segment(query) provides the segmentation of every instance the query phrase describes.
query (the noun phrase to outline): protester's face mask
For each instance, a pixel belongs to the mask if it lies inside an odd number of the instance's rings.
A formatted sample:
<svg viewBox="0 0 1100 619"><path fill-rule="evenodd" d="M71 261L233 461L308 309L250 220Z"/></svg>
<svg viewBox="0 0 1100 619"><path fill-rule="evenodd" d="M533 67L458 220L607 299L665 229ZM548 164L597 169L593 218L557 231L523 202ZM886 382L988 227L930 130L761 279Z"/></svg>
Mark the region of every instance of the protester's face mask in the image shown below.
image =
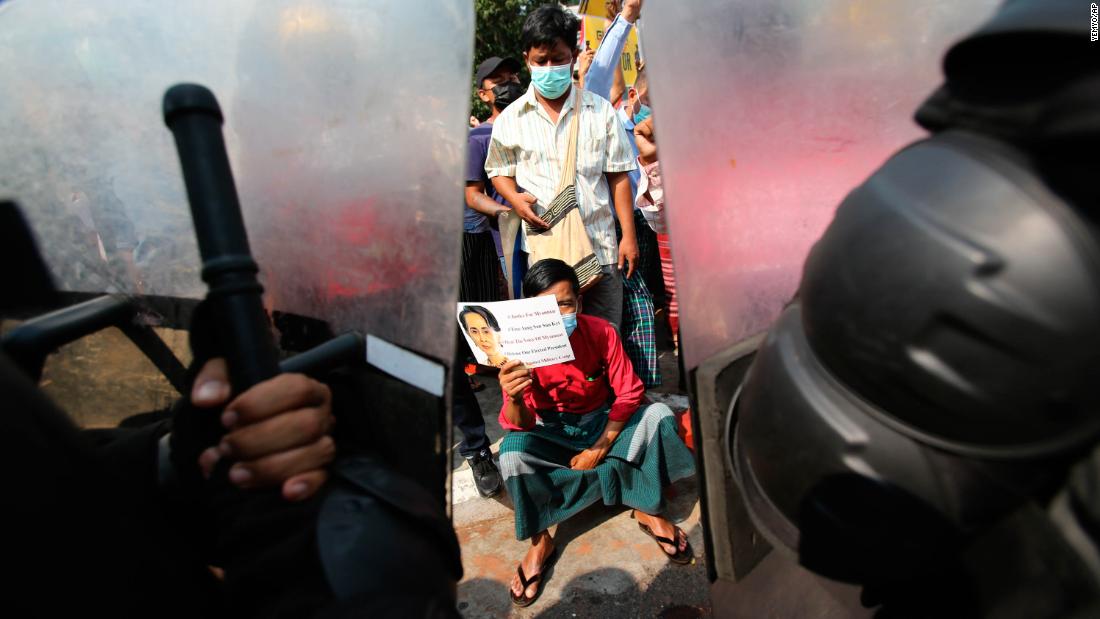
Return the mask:
<svg viewBox="0 0 1100 619"><path fill-rule="evenodd" d="M577 317L577 313L568 313L566 314L562 314L562 318L565 328L567 335L571 336L578 324Z"/></svg>
<svg viewBox="0 0 1100 619"><path fill-rule="evenodd" d="M572 82L572 63L547 67L529 66L533 83L540 94L547 99L556 99L562 96L568 89Z"/></svg>
<svg viewBox="0 0 1100 619"><path fill-rule="evenodd" d="M638 112L634 114L633 118L635 124L639 124L651 116L651 109L647 104L641 104Z"/></svg>
<svg viewBox="0 0 1100 619"><path fill-rule="evenodd" d="M494 106L498 110L503 111L506 107L523 95L524 90L518 82L514 81L509 81L504 83L496 85L491 89L494 96Z"/></svg>

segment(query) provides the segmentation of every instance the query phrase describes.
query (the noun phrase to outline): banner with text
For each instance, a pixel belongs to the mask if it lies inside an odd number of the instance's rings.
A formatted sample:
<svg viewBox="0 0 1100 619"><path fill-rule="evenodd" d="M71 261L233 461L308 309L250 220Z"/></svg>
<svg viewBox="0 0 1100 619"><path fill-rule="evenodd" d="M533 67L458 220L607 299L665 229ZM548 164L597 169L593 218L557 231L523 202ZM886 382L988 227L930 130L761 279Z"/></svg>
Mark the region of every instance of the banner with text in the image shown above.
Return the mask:
<svg viewBox="0 0 1100 619"><path fill-rule="evenodd" d="M512 301L477 303L458 303L456 316L465 338L478 363L484 365L499 367L509 360L519 360L533 368L574 360L574 355L554 296L540 296Z"/></svg>

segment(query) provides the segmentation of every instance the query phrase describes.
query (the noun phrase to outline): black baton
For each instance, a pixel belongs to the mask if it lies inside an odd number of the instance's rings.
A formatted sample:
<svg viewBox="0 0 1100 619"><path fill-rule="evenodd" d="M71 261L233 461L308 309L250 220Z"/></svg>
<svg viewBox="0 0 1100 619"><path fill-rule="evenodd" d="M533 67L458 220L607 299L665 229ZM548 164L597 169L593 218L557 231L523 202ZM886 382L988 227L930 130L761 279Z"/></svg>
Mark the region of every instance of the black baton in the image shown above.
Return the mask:
<svg viewBox="0 0 1100 619"><path fill-rule="evenodd" d="M257 383L276 375L279 371L277 352L262 302L263 289L257 280L258 266L252 257L221 129L223 117L215 96L205 87L195 84L179 84L170 88L164 96L163 109L165 122L174 135L185 182L199 249L203 263L202 277L208 286L207 302L212 305L215 328L226 357L234 393L240 393Z"/></svg>

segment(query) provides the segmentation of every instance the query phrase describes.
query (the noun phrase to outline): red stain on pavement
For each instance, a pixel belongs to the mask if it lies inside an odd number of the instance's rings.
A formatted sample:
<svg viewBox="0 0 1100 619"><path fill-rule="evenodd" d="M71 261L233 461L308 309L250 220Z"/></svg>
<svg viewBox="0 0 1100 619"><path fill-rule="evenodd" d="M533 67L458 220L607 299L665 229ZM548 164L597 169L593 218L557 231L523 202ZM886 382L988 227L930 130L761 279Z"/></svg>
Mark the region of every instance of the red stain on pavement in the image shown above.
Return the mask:
<svg viewBox="0 0 1100 619"><path fill-rule="evenodd" d="M505 583L510 582L514 569L514 565L495 554L469 554L466 563L466 579L477 577L485 578Z"/></svg>
<svg viewBox="0 0 1100 619"><path fill-rule="evenodd" d="M470 533L465 529L456 529L456 533L460 546L460 547L464 547L469 541L471 537Z"/></svg>
<svg viewBox="0 0 1100 619"><path fill-rule="evenodd" d="M649 561L659 559L665 556L663 552L657 545L656 542L633 543L632 546L641 559Z"/></svg>
<svg viewBox="0 0 1100 619"><path fill-rule="evenodd" d="M508 530L506 528L502 529L494 519L455 529L461 543L465 544L470 540L485 537L507 537Z"/></svg>

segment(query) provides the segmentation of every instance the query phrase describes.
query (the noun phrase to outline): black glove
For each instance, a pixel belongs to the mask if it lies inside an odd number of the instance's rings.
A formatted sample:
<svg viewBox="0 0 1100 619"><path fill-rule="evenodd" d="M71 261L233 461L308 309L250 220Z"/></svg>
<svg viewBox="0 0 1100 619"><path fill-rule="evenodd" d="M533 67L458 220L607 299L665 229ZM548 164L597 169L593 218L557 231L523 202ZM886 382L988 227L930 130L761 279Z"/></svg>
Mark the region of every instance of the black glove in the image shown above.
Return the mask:
<svg viewBox="0 0 1100 619"><path fill-rule="evenodd" d="M198 458L204 450L219 443L226 430L220 421L221 409L200 409L192 405L190 396L194 381L199 372L210 359L221 356L210 315L211 306L205 300L196 307L193 315L190 332L190 344L193 355L193 360L188 370L187 391L173 408L171 433L169 441L171 461L179 488L186 493L198 492L206 482L198 466ZM218 478L225 484L228 464L220 462L210 480Z"/></svg>

